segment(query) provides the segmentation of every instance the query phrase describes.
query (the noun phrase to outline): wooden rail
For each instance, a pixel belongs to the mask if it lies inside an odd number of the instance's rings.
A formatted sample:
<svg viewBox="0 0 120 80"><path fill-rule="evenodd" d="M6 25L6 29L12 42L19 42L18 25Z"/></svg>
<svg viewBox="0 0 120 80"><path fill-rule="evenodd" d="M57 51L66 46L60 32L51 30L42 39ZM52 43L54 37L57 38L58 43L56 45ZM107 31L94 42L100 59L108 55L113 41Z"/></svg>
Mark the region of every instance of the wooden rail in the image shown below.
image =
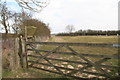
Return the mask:
<svg viewBox="0 0 120 80"><path fill-rule="evenodd" d="M86 54L82 53L79 53L82 54L84 56L92 57L105 58L111 58L118 59L118 55L117 54L111 55L102 55L98 54L100 55L95 54L91 54L85 53ZM53 52L53 54L57 54L70 55L76 55L74 53L70 52L60 52L56 51L58 52ZM49 52L49 53L53 51L46 50L42 50L32 49L27 48L29 49L26 50L31 51L44 52Z"/></svg>
<svg viewBox="0 0 120 80"><path fill-rule="evenodd" d="M30 44L34 44L47 45L54 45L58 46L56 45L61 46L86 46L89 47L87 46L94 47L120 47L118 44L104 44L98 43L100 44L96 43L73 43L59 42L28 42L25 44L29 45Z"/></svg>
<svg viewBox="0 0 120 80"><path fill-rule="evenodd" d="M77 61L66 60L60 59L51 58L47 58L45 59L53 60L57 61L66 62L72 63L85 65L89 65L89 63ZM119 69L119 67L117 66L105 65L98 65L99 67L112 68ZM43 57L40 56L28 55L29 57L40 58L42 59Z"/></svg>
<svg viewBox="0 0 120 80"><path fill-rule="evenodd" d="M115 75L111 75L113 74L109 73L109 71L118 70L120 67L120 66L111 65L103 64L101 63L104 63L112 59L117 60L119 60L118 54L108 55L101 55L85 53L79 53L74 50L71 46L75 46L80 47L78 46L93 47L101 47L106 48L104 47L112 48L116 48L120 47L118 44L99 44L91 43L93 44L89 43L72 43L56 42L28 42L25 44L29 46L29 48L27 48L27 51L31 51L36 53L32 54L34 53L28 55L28 58L29 58L32 57L33 59L34 60L30 60L28 59L28 64L30 63L31 64L27 66L33 68L34 68L50 72L62 75L68 77L79 78L83 79L81 77L77 76L75 76L78 72L83 73L89 74L97 76L101 76L109 78L117 77L120 75L116 75L116 72ZM79 61L73 60L68 60L62 59L51 57L49 57L49 55L53 55L54 56L58 54L61 55L76 56L80 58L80 60ZM66 62L70 64L82 65L84 67L79 67L75 69L64 67L58 66L54 63L51 61L57 61L57 63ZM51 45L58 46L55 49L51 50L46 50L38 49L34 48L33 44L36 45ZM35 66L36 64L39 65L51 67L52 67L56 70L51 70L40 67ZM64 47L70 51L72 52L61 52L57 50L59 50ZM89 68L95 68L98 72L85 71ZM87 57L94 57L99 59L95 61L93 61L89 60ZM66 73L61 70L61 69L68 70L69 72L70 73ZM43 61L41 63L41 59L42 60L44 60L44 61ZM48 53L46 54L42 55L44 54L42 53ZM43 62L45 61L48 63L45 63Z"/></svg>

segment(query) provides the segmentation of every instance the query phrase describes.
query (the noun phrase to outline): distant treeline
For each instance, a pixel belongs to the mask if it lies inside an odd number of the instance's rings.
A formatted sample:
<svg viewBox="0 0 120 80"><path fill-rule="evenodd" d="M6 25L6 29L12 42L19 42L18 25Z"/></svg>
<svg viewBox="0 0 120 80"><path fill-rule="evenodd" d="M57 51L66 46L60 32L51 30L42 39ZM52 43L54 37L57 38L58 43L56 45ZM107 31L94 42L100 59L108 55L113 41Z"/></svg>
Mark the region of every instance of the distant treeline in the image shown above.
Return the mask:
<svg viewBox="0 0 120 80"><path fill-rule="evenodd" d="M106 36L115 35L120 35L120 30L117 31L113 30L109 31L111 30L108 31L96 30L80 30L75 32L69 33L59 33L55 36L85 36L90 35L92 36L96 35L94 36L99 35L108 35Z"/></svg>

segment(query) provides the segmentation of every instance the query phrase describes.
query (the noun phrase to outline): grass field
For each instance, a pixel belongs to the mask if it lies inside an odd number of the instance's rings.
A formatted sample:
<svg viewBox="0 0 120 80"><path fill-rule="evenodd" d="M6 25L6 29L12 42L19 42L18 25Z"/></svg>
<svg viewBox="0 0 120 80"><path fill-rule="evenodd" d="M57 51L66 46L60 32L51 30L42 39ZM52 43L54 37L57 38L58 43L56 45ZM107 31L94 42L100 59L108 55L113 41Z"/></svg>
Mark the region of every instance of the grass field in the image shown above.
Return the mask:
<svg viewBox="0 0 120 80"><path fill-rule="evenodd" d="M78 36L76 37L77 36L73 37L65 36L67 37L59 36L54 36L56 37L52 37L47 41L50 42L65 42L80 43L99 43L114 44L118 44L118 37L116 36ZM74 49L75 49L79 52L84 53L88 53L91 54L89 53L98 54L117 54L118 53L118 49L116 48L109 48L95 47L74 47ZM51 45L50 47L45 46L45 50L47 47L47 49L51 49Z"/></svg>
<svg viewBox="0 0 120 80"><path fill-rule="evenodd" d="M49 42L68 42L77 43L75 42L79 43L77 42L82 43L103 43L118 44L118 37L116 36L77 36L73 37L75 36L70 37L66 36L62 37L64 36L55 36L51 37L48 41ZM111 54L109 55L116 54L118 53L118 49L116 48L111 48L95 47L72 47L73 49L79 53L90 54L102 54L106 55ZM36 78L34 77L41 78L52 78L57 77L61 78L63 76L61 76L54 74L42 71L41 71L34 69L29 69L28 71L24 71L20 72L21 74L17 75L17 74L15 75L14 73L13 77L17 77L16 76L20 78L21 77L26 77L31 78L29 77ZM61 59L70 60L74 60L78 61L80 60L82 61L82 59L81 59L80 58L76 56L61 55L55 54L57 55L53 54L54 55L50 54L52 55L48 56L49 57ZM57 61L53 61L53 63L62 67L64 67L69 68L67 67L76 68L76 69L80 66L82 65L78 65L70 63L71 64L60 62L58 63ZM41 47L40 48L40 49L45 50L51 50L55 48L57 46L43 46ZM106 63L103 64L116 65L117 65L117 60L111 59L113 60L111 60ZM38 65L35 66L37 66L45 68L50 70L54 70L53 68L49 67L42 66ZM63 48L58 51L66 52L68 52L70 51L65 48ZM95 58L89 58L90 60L94 62L95 61L99 59ZM85 77L89 75L83 74L82 73L83 77ZM9 77L9 74L6 74L5 77ZM47 63L43 60L39 61L45 63ZM28 76L25 76L23 75L25 74ZM90 70L89 68L88 70ZM66 70L65 72L67 72ZM79 75L78 73L77 75ZM20 76L22 75L24 76Z"/></svg>
<svg viewBox="0 0 120 80"><path fill-rule="evenodd" d="M86 43L113 43L117 44L118 42L118 36L53 36L55 37L51 37L49 41L56 42L73 42Z"/></svg>

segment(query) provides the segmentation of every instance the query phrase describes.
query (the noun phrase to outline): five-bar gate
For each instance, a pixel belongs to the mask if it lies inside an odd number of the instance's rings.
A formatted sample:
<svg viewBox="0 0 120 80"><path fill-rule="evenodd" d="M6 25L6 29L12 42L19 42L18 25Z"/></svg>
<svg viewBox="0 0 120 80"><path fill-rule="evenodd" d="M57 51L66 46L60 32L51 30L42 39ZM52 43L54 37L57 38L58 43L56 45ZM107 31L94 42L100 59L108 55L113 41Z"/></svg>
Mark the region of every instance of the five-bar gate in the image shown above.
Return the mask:
<svg viewBox="0 0 120 80"><path fill-rule="evenodd" d="M81 53L74 48L74 46L79 47L94 47L111 48L116 48L120 47L112 44L105 44L81 43L71 43L53 42L28 42L26 43L27 47L27 56L28 68L33 68L49 72L62 75L66 77L80 78L84 78L87 74L87 78L96 77L111 78L118 77L119 75L119 65L112 65L109 64L110 60L117 64L117 63L119 64L119 58L118 53L110 55L102 54L87 54ZM40 46L35 46L38 45ZM47 47L48 46L50 47ZM46 49L48 50L45 50ZM50 50L51 49L53 50Z"/></svg>

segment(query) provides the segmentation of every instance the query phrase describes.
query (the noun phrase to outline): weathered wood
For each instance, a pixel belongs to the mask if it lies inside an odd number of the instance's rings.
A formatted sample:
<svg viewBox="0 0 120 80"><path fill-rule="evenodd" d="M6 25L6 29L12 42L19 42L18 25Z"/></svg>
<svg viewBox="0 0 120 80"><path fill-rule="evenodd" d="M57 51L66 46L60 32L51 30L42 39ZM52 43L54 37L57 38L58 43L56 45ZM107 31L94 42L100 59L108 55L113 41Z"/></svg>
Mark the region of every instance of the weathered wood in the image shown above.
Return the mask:
<svg viewBox="0 0 120 80"><path fill-rule="evenodd" d="M2 79L2 34L0 34L0 79Z"/></svg>
<svg viewBox="0 0 120 80"><path fill-rule="evenodd" d="M61 59L49 58L46 57L46 59L53 60L57 61L66 62L72 63L85 65L90 65L88 63L84 62L77 61L65 60ZM115 68L115 69L120 67L116 66L108 65L97 65L100 67L111 68ZM42 58L44 57L32 55L28 55L28 57L41 58Z"/></svg>
<svg viewBox="0 0 120 80"><path fill-rule="evenodd" d="M76 70L73 71L67 74L71 75L74 74L78 72L82 72L84 70L90 67L92 67L92 65L89 65L85 66ZM98 65L99 63L99 65L104 62L110 59L108 58L104 58L95 62L94 63Z"/></svg>
<svg viewBox="0 0 120 80"><path fill-rule="evenodd" d="M27 56L26 47L25 42L26 44L26 40L23 36L21 40L23 41L21 41L22 47L22 54L23 64L23 68L27 68Z"/></svg>
<svg viewBox="0 0 120 80"><path fill-rule="evenodd" d="M49 52L47 52L49 53L43 56L43 57L47 57L48 56L52 53L57 51L58 50L64 46L59 46L57 47L51 51ZM38 53L40 52L35 50L35 49L31 49L37 53ZM37 59L39 60L35 60L38 61L42 59L42 58ZM30 45L31 47L33 46L31 45ZM31 65L33 65L32 63Z"/></svg>
<svg viewBox="0 0 120 80"><path fill-rule="evenodd" d="M23 69L23 54L22 56L23 52L22 48L23 50L22 45L22 36L19 36L19 50L18 54L20 59L20 65Z"/></svg>
<svg viewBox="0 0 120 80"><path fill-rule="evenodd" d="M15 55L14 55L15 43L14 44L12 48L11 47L12 50L9 57L11 58L9 58L10 60L10 67L11 71L14 71L15 69ZM12 40L14 42L15 42L13 38Z"/></svg>
<svg viewBox="0 0 120 80"><path fill-rule="evenodd" d="M116 45L114 44L105 44L91 43L72 43L58 42L28 42L25 44L29 45L30 44L34 44L47 45L52 45L65 46L86 46L89 47L87 46L92 47L117 47L113 45Z"/></svg>
<svg viewBox="0 0 120 80"><path fill-rule="evenodd" d="M50 59L45 58L43 55L39 54L42 58L43 56L43 59L49 63L51 65L58 71L59 71L60 74L64 76L64 74L59 68L55 67L55 65L48 60ZM32 50L33 49L35 48L31 46ZM40 53L36 51L34 51L37 53Z"/></svg>
<svg viewBox="0 0 120 80"><path fill-rule="evenodd" d="M19 42L18 35L14 34L3 34L2 32L2 38L1 36L2 41L2 45L1 43L0 46L3 47L0 49L3 49L2 53L3 57L2 55L3 59L2 57L3 61L2 59L3 65L3 72L4 70L4 69L8 69L12 71L14 71L18 69L19 67L19 58L18 54L19 50ZM1 42L1 39L0 41Z"/></svg>
<svg viewBox="0 0 120 80"><path fill-rule="evenodd" d="M70 47L68 46L65 47L67 48L71 51L76 55L77 55L82 59L88 63L89 64L93 66L99 71L103 72L106 76L111 78L112 76L112 75L108 73L96 64L84 57L84 56L80 54L78 55L78 53Z"/></svg>
<svg viewBox="0 0 120 80"><path fill-rule="evenodd" d="M105 55L89 54L79 53L74 50L69 46L78 46L93 47L106 47L115 48L119 48L120 46L116 46L116 44L105 44L89 43L72 43L56 42L28 42L25 44L31 46L32 44L47 45L51 45L58 46L59 49L63 47L64 47L71 51L72 52L58 52L56 48L54 51L54 49L50 51L46 50L38 50L33 47L30 47L33 49L27 49L27 51L35 51L37 55L33 54L35 55L28 55L28 57L39 58L35 61L27 61L33 64L40 64L46 66L50 66L55 68L59 74L66 76L71 76L77 73L78 72L82 73L86 72L88 74L97 75L97 73L99 77L100 76L100 74L95 72L94 74L94 72L90 72L84 71L86 69L90 67L92 67L97 68L95 69L99 71L98 72L104 73L102 74L101 75L102 76L108 77L110 78L115 77L103 68L107 68L118 69L120 68L119 66L106 65L100 64L102 63L108 61L106 60L115 59L119 59L118 54L109 55ZM70 68L61 67L57 66L51 62L52 60L55 61L65 62L78 64L87 65L81 68L71 70L71 72L67 74L64 74L61 70L61 69L70 70ZM47 56L51 54L49 53L54 54L70 55L71 55L80 57L81 59L85 61L86 62L75 61L67 60L52 58L48 58ZM95 62L90 61L92 60L87 59L87 57L94 57L101 58L101 59ZM50 64L39 63L39 59L40 60L43 59L49 63ZM40 53L43 52L48 53L43 56L44 53ZM35 67L34 65L30 65L28 66ZM48 70L45 69L41 69L46 71ZM39 69L38 66L37 68Z"/></svg>
<svg viewBox="0 0 120 80"><path fill-rule="evenodd" d="M14 49L15 53L14 51L15 59L15 65L16 71L19 67L20 69L20 59L18 55L19 51L19 38L16 38L15 41L15 51Z"/></svg>
<svg viewBox="0 0 120 80"><path fill-rule="evenodd" d="M26 39L24 37L20 36L19 39L19 54L18 52L20 59L20 63L22 68L27 68L27 56L26 47L25 42L26 44Z"/></svg>
<svg viewBox="0 0 120 80"><path fill-rule="evenodd" d="M45 71L57 74L61 74L60 75L62 74L59 72L49 70L37 67L33 66L30 67L33 68ZM78 79L84 79L85 80L85 78L75 76L67 75L69 77L75 78ZM64 75L65 77L66 75L65 73ZM86 80L87 80L87 79L86 78Z"/></svg>
<svg viewBox="0 0 120 80"><path fill-rule="evenodd" d="M80 54L84 56L92 57L105 58L111 58L118 59L118 56L116 55L102 55L98 54L100 55L94 54L90 54L86 53L88 54L84 53L86 54L80 53L78 55ZM76 55L74 53L70 52L55 52L46 50L42 50L32 49L28 49L26 50L31 51L44 52L50 52L54 54L58 54L69 55Z"/></svg>
<svg viewBox="0 0 120 80"><path fill-rule="evenodd" d="M86 71L82 71L79 73L85 73L95 75L101 76L105 76L106 77L104 74L91 72ZM48 66L52 67L52 65L43 63L38 62L34 61L28 61L28 62L36 64L45 65L43 66ZM77 70L77 69L65 68L66 67L55 66L61 69L70 70L70 71ZM30 65L29 67L31 67Z"/></svg>

